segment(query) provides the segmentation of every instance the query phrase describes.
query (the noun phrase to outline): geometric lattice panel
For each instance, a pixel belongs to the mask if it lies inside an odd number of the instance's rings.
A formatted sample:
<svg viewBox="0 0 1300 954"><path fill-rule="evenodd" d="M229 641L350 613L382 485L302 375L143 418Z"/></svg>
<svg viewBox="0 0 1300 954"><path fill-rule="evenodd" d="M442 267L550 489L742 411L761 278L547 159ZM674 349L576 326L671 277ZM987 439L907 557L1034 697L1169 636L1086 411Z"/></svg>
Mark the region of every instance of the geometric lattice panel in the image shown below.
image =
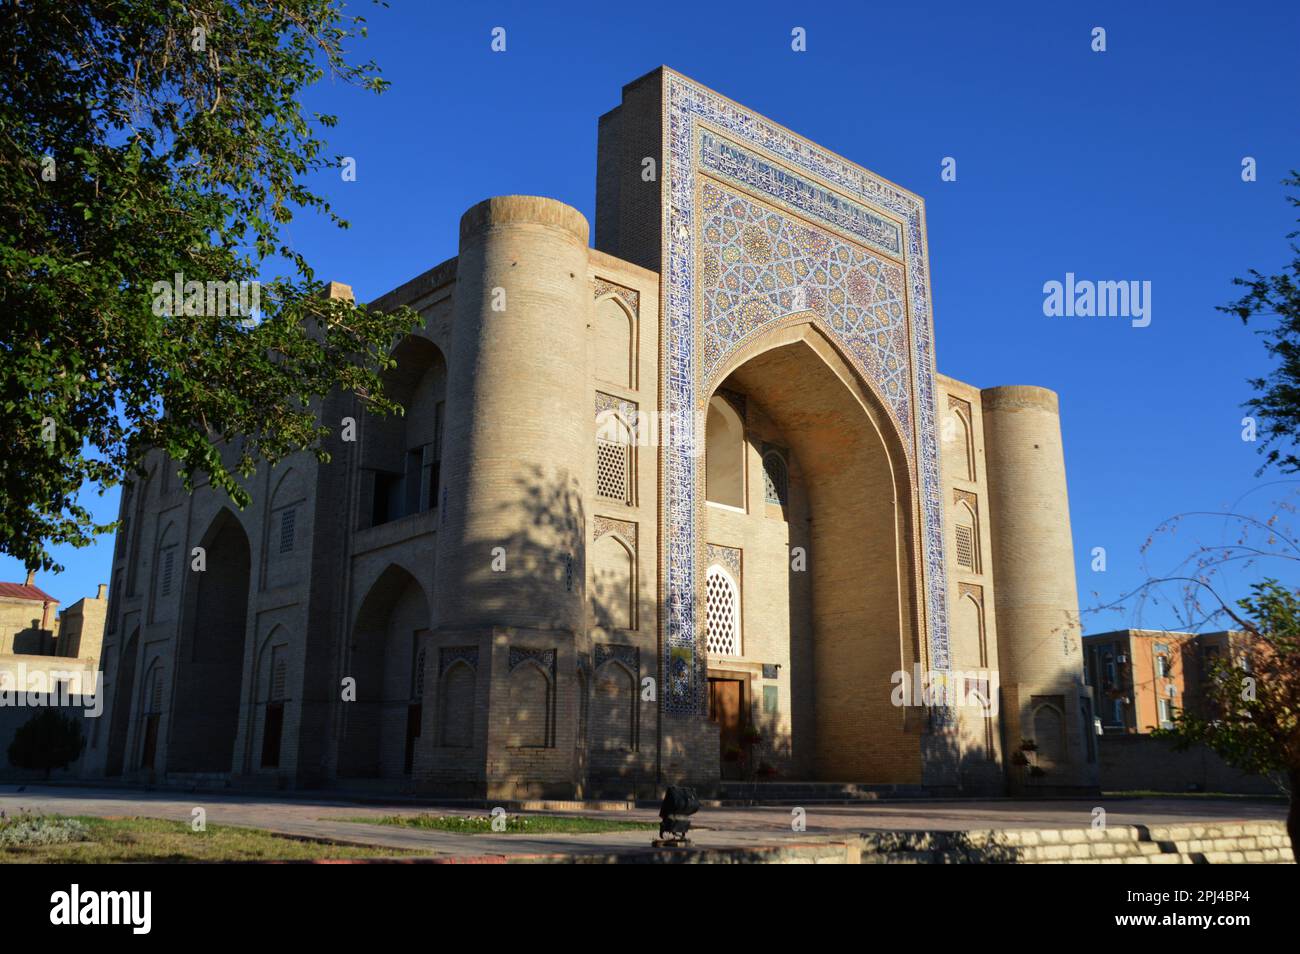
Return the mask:
<svg viewBox="0 0 1300 954"><path fill-rule="evenodd" d="M707 578L706 614L707 628L706 649L712 655L741 656L739 597L735 585L727 573L718 566L709 567Z"/></svg>
<svg viewBox="0 0 1300 954"><path fill-rule="evenodd" d="M629 445L601 439L597 443L597 472L596 491L598 496L627 503L629 499Z"/></svg>
<svg viewBox="0 0 1300 954"><path fill-rule="evenodd" d="M778 451L768 451L763 458L765 502L784 506L787 502L788 496L788 472L784 459Z"/></svg>
<svg viewBox="0 0 1300 954"><path fill-rule="evenodd" d="M901 266L828 232L772 210L741 194L707 181L701 189L702 229L700 287L704 312L701 318L705 378L710 380L721 361L739 344L763 331L771 321L799 312L812 312L823 318L862 365L906 435L910 430L910 369L907 356L909 345L903 300L905 275Z"/></svg>
<svg viewBox="0 0 1300 954"><path fill-rule="evenodd" d="M974 532L971 527L958 524L955 528L956 546L956 561L958 566L970 570L975 570Z"/></svg>

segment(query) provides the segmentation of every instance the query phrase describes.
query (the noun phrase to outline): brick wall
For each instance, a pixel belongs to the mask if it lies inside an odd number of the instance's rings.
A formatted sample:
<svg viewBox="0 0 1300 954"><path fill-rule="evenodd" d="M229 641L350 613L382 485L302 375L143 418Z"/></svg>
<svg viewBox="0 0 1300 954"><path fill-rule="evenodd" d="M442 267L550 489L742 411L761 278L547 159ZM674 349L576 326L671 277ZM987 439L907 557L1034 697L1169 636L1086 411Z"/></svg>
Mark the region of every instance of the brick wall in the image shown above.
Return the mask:
<svg viewBox="0 0 1300 954"><path fill-rule="evenodd" d="M1168 743L1145 735L1106 735L1099 738L1101 787L1106 791L1149 790L1167 792L1197 791L1236 794L1279 795L1279 789L1266 778L1244 774L1228 766L1212 751L1201 746L1184 752L1175 752Z"/></svg>

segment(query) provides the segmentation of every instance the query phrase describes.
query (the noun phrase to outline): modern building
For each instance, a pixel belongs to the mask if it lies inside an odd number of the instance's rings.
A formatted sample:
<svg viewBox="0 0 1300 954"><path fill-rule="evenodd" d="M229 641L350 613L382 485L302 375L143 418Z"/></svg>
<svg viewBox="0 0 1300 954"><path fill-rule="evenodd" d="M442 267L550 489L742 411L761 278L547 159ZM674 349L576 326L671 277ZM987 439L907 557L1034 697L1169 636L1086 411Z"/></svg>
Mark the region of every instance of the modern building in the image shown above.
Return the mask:
<svg viewBox="0 0 1300 954"><path fill-rule="evenodd" d="M1228 631L1193 634L1188 632L1126 629L1083 637L1086 681L1091 686L1104 733L1124 734L1148 733L1157 728L1171 728L1179 710L1198 711L1205 702L1204 684L1216 660L1231 659L1245 665L1239 641L1244 634Z"/></svg>
<svg viewBox="0 0 1300 954"><path fill-rule="evenodd" d="M204 486L188 494L159 452L122 498L104 662L111 727L86 754L92 774L158 782L294 787L348 785L497 797L623 794L683 780L713 791L724 778L755 776L988 793L1025 783L1063 792L1096 789L1092 699L1085 683L1057 395L1039 386L979 387L937 374L925 211L921 198L665 67L633 82L599 124L594 243L584 215L553 198L502 195L471 207L459 222L459 253L373 302L418 310L422 326L396 345L387 386L406 416L375 419L355 395L334 393L319 405L330 463L303 454L247 480L254 503L242 511ZM1027 781L1003 754L1034 738L1040 774ZM969 705L919 691L931 671L944 676Z"/></svg>

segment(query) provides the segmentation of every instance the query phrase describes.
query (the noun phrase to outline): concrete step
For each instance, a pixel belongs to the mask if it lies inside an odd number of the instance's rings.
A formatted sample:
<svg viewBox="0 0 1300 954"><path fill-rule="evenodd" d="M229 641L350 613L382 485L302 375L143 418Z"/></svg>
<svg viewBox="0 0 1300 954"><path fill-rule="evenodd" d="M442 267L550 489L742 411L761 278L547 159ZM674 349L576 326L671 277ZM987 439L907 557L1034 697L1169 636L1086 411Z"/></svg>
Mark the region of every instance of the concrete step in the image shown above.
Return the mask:
<svg viewBox="0 0 1300 954"><path fill-rule="evenodd" d="M948 831L869 831L860 835L862 863L1014 863L1041 864L1064 863L1157 864L1294 863L1289 840L1281 822L1248 822L1244 823L1146 827L1142 826L1114 826L1103 829L1028 829Z"/></svg>

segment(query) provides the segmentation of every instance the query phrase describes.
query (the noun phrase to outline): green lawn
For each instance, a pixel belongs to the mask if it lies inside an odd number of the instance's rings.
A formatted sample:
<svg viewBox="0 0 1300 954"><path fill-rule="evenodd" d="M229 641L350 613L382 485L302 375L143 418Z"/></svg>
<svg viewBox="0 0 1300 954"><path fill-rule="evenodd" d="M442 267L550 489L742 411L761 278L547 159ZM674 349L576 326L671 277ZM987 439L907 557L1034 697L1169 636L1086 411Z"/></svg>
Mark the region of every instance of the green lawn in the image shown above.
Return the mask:
<svg viewBox="0 0 1300 954"><path fill-rule="evenodd" d="M504 833L527 834L560 833L595 833L615 831L644 831L657 830L658 823L577 816L549 815L508 815L505 819ZM486 834L499 833L492 830L492 817L488 815L439 815L423 814L360 817L347 819L352 822L385 825L470 834Z"/></svg>
<svg viewBox="0 0 1300 954"><path fill-rule="evenodd" d="M192 831L189 823L147 818L103 818L83 816L27 816L28 828L55 832L54 837L79 837L85 839L52 843L7 844L0 838L0 863L224 862L235 861L283 861L409 857L418 853L406 850L333 844L328 842L301 840L256 829L211 825L203 832ZM0 821L0 836L7 825Z"/></svg>

